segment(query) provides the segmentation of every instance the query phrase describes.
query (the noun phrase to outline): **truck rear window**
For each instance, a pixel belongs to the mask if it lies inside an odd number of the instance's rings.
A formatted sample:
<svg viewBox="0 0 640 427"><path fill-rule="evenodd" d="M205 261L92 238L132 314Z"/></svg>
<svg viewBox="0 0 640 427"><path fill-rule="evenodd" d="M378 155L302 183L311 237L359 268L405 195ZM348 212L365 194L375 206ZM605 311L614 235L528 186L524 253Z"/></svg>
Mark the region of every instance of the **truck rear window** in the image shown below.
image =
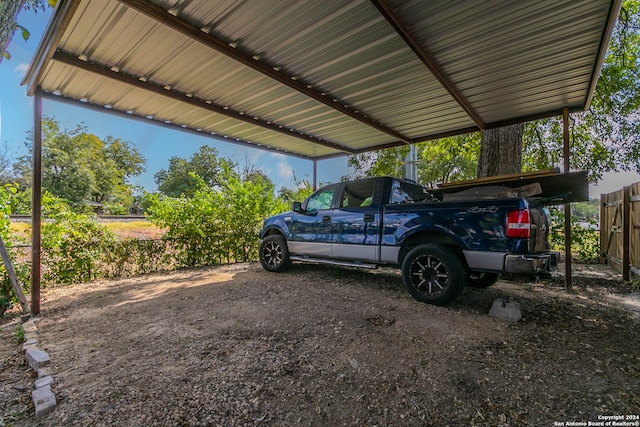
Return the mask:
<svg viewBox="0 0 640 427"><path fill-rule="evenodd" d="M427 189L417 184L410 183L405 181L394 181L392 187L390 204L405 203L416 203L430 201L434 199Z"/></svg>

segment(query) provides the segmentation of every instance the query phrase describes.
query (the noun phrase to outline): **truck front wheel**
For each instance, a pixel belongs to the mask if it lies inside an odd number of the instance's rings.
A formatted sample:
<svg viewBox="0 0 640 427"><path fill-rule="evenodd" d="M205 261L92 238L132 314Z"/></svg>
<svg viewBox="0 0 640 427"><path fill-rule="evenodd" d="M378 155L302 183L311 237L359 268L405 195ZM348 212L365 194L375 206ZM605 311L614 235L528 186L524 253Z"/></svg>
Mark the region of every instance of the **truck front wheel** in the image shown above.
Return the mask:
<svg viewBox="0 0 640 427"><path fill-rule="evenodd" d="M284 237L278 234L274 234L266 237L261 241L259 249L259 257L261 264L265 270L272 272L282 272L290 267L291 263L289 251Z"/></svg>
<svg viewBox="0 0 640 427"><path fill-rule="evenodd" d="M438 305L445 305L457 297L462 290L465 282L465 270L462 263L454 251L444 246L435 244L424 244L414 248L407 254L402 263L402 277L405 288L417 301Z"/></svg>

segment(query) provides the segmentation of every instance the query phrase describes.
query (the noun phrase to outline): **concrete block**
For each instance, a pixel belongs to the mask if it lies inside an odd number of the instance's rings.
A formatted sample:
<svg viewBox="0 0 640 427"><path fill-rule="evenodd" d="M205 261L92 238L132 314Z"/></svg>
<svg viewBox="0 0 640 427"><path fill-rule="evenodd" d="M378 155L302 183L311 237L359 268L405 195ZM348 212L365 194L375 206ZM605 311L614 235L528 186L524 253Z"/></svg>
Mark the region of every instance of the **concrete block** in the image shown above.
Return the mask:
<svg viewBox="0 0 640 427"><path fill-rule="evenodd" d="M41 378L52 375L51 374L50 369L47 367L42 367L37 370L37 378Z"/></svg>
<svg viewBox="0 0 640 427"><path fill-rule="evenodd" d="M522 317L520 308L520 304L516 301L508 301L503 298L497 298L494 302L489 313L489 316L504 320L511 322L518 322Z"/></svg>
<svg viewBox="0 0 640 427"><path fill-rule="evenodd" d="M42 388L47 386L51 386L54 382L53 377L51 376L45 376L40 378L39 378L35 381L34 385L36 389Z"/></svg>
<svg viewBox="0 0 640 427"><path fill-rule="evenodd" d="M28 349L26 352L26 358L29 365L36 373L38 369L49 364L50 360L49 354L46 352L36 348L34 349Z"/></svg>
<svg viewBox="0 0 640 427"><path fill-rule="evenodd" d="M34 338L29 338L24 342L22 346L22 350L25 351L31 348L33 348L37 347L37 340Z"/></svg>
<svg viewBox="0 0 640 427"><path fill-rule="evenodd" d="M33 333L37 332L37 327L33 319L22 324L22 327L26 334L27 333Z"/></svg>
<svg viewBox="0 0 640 427"><path fill-rule="evenodd" d="M41 419L50 413L56 408L57 404L56 400L55 395L52 391L50 386L46 386L37 389L32 392L32 399L35 409L35 415L37 420Z"/></svg>
<svg viewBox="0 0 640 427"><path fill-rule="evenodd" d="M22 349L25 353L30 350L37 350L38 348L36 344L24 345L23 343Z"/></svg>

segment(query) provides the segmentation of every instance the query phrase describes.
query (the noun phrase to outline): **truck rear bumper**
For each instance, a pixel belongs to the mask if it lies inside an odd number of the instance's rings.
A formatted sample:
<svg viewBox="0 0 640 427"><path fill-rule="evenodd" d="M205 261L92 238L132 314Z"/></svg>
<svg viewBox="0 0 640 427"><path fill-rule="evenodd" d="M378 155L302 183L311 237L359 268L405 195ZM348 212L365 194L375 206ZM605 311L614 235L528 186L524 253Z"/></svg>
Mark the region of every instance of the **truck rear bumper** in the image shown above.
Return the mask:
<svg viewBox="0 0 640 427"><path fill-rule="evenodd" d="M543 254L523 255L507 255L505 258L504 271L508 273L517 274L535 274L548 272L556 268L558 264L560 256L559 252L548 252Z"/></svg>

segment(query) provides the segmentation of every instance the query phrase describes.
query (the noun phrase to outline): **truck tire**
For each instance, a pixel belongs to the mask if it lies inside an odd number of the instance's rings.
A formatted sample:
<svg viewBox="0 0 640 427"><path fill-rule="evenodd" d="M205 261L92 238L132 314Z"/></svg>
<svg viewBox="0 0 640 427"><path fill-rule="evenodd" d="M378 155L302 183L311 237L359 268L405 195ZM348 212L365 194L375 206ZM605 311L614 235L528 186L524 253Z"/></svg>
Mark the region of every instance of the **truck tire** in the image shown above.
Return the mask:
<svg viewBox="0 0 640 427"><path fill-rule="evenodd" d="M265 270L272 272L281 272L286 270L290 267L291 263L289 251L284 237L278 234L274 234L264 238L260 243L259 252L259 257L261 264Z"/></svg>
<svg viewBox="0 0 640 427"><path fill-rule="evenodd" d="M402 263L402 278L405 287L412 297L421 302L437 305L444 305L456 298L463 289L466 276L464 266L454 251L444 246L436 244L423 244L412 249L405 257Z"/></svg>
<svg viewBox="0 0 640 427"><path fill-rule="evenodd" d="M467 276L467 284L472 287L482 289L490 287L494 284L501 278L501 274L497 273L483 272L477 272L471 271Z"/></svg>

